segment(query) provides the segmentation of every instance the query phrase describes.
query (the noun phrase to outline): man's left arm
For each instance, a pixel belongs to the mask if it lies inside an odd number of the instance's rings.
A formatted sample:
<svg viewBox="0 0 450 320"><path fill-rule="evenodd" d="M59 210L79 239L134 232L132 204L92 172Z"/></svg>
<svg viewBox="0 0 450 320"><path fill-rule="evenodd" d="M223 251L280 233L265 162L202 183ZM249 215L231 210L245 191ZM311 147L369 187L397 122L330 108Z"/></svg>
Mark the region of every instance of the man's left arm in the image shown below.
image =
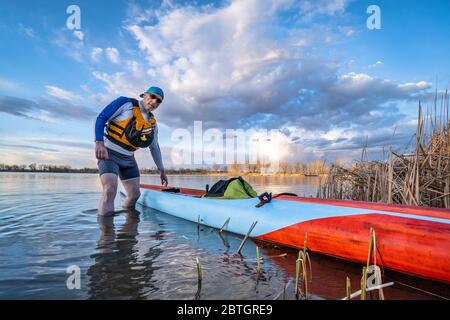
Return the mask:
<svg viewBox="0 0 450 320"><path fill-rule="evenodd" d="M163 185L167 186L168 182L167 176L165 175L164 166L163 164L161 152L158 141L158 129L156 126L154 135L154 139L152 143L149 148L153 159L159 171L162 185Z"/></svg>

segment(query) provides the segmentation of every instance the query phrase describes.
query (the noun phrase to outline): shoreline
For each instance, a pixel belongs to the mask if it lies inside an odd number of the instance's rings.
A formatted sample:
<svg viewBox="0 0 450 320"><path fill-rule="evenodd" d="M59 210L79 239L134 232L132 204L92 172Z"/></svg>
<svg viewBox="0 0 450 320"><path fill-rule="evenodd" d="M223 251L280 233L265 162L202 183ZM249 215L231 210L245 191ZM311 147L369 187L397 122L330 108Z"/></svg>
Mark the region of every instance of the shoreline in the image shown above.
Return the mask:
<svg viewBox="0 0 450 320"><path fill-rule="evenodd" d="M195 172L185 172L187 173L165 171L167 175L176 175L213 176L223 176L232 177L236 176L251 177L256 177L260 176L264 177L268 176L275 177L273 176L280 177L288 176L291 177L325 177L329 174L314 174L292 173L252 173L238 172L234 173L220 172L207 172L203 173ZM98 174L98 172L90 171L33 171L25 170L27 171L17 170L10 170L6 171L0 171L0 173L42 173L49 174L53 173L78 174ZM160 173L154 172L141 172L141 175L157 175Z"/></svg>

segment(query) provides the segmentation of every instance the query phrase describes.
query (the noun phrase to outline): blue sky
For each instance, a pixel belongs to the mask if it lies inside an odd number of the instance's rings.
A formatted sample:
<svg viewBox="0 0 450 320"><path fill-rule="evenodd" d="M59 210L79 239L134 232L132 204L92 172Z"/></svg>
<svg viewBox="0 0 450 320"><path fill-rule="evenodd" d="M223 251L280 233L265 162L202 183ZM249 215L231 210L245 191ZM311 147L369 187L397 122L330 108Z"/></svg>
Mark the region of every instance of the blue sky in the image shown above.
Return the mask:
<svg viewBox="0 0 450 320"><path fill-rule="evenodd" d="M96 116L107 103L121 95L136 96L151 84L164 87L167 98L156 113L160 126L160 140L166 165L171 165L172 134L177 127L192 130L194 121L203 121L203 128L232 129L274 129L280 131L280 139L287 161L343 158L350 160L358 157L362 145L367 137L374 158L389 140L397 150L405 147L414 132L418 101L429 105L434 91L449 88L450 72L450 46L449 1L351 1L347 0L313 1L171 1L0 1L0 145L3 163L45 163L68 164L74 167L95 166L93 151L93 127ZM81 11L81 29L76 33L66 27L67 6L77 4ZM381 8L381 30L370 30L366 27L367 7L373 4ZM148 168L154 165L145 150L138 153L139 164Z"/></svg>

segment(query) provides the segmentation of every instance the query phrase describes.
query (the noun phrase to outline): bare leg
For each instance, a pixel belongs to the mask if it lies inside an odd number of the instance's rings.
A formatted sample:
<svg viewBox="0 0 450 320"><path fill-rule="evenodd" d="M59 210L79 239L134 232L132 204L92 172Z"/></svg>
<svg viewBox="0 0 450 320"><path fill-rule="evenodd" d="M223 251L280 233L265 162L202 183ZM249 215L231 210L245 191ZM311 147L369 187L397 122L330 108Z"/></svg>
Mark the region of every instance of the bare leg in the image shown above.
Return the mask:
<svg viewBox="0 0 450 320"><path fill-rule="evenodd" d="M105 173L100 176L102 185L103 191L102 197L99 204L99 209L98 211L99 215L104 215L111 214L114 210L114 200L117 192L118 182L118 175L111 173Z"/></svg>
<svg viewBox="0 0 450 320"><path fill-rule="evenodd" d="M126 193L126 197L124 203L124 209L130 209L134 210L136 202L138 199L140 195L139 185L140 183L140 177L130 179L126 180L122 180L122 183L125 189Z"/></svg>

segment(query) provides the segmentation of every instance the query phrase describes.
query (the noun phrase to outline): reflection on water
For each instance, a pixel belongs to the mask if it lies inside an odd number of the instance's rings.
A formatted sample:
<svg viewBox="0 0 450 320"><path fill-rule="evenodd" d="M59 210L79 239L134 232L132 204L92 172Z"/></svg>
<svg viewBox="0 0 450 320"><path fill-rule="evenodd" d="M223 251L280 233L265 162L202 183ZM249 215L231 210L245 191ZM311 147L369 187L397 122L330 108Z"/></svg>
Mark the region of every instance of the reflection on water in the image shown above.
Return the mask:
<svg viewBox="0 0 450 320"><path fill-rule="evenodd" d="M151 281L145 281L152 279L154 268L152 265L155 258L161 254L161 250L157 248L158 244L148 250L143 259L139 259L136 248L138 243L137 236L138 234L139 212L125 212L125 222L116 230L114 223L114 216L108 217L97 217L101 232L96 252L91 257L94 263L86 270L89 277L88 292L91 299L112 299L116 298L127 299L140 299L145 297L145 290L151 290L156 291ZM160 235L162 240L163 231Z"/></svg>
<svg viewBox="0 0 450 320"><path fill-rule="evenodd" d="M148 208L138 207L139 212L123 212L112 217L97 217L95 209L100 195L100 184L96 175L70 174L46 174L0 173L0 299L223 299L273 299L280 296L284 286L291 283L286 292L286 299L294 299L293 288L297 251L289 248L260 243L260 255L263 259L260 276L255 272L257 268L255 242L248 240L242 251L242 256L234 254L243 237L195 224ZM357 288L362 266L311 253L313 279L309 286L312 299L331 299L342 298L345 294L345 279L348 275L351 279L353 288ZM308 196L315 194L319 178L279 177L249 177L250 181L257 191L290 192ZM449 286L391 273L386 273L396 281L403 282L450 298ZM385 289L385 296L389 299L429 299L437 297L400 285ZM203 189L206 183L211 185L221 177L187 176L171 176L170 185ZM68 290L66 286L67 275L66 268L75 264L81 268L81 290ZM196 264L197 256L201 262L203 274L201 291L197 293L198 287ZM143 181L147 183L158 183L159 176L144 176ZM118 197L116 203L118 209L123 199Z"/></svg>

